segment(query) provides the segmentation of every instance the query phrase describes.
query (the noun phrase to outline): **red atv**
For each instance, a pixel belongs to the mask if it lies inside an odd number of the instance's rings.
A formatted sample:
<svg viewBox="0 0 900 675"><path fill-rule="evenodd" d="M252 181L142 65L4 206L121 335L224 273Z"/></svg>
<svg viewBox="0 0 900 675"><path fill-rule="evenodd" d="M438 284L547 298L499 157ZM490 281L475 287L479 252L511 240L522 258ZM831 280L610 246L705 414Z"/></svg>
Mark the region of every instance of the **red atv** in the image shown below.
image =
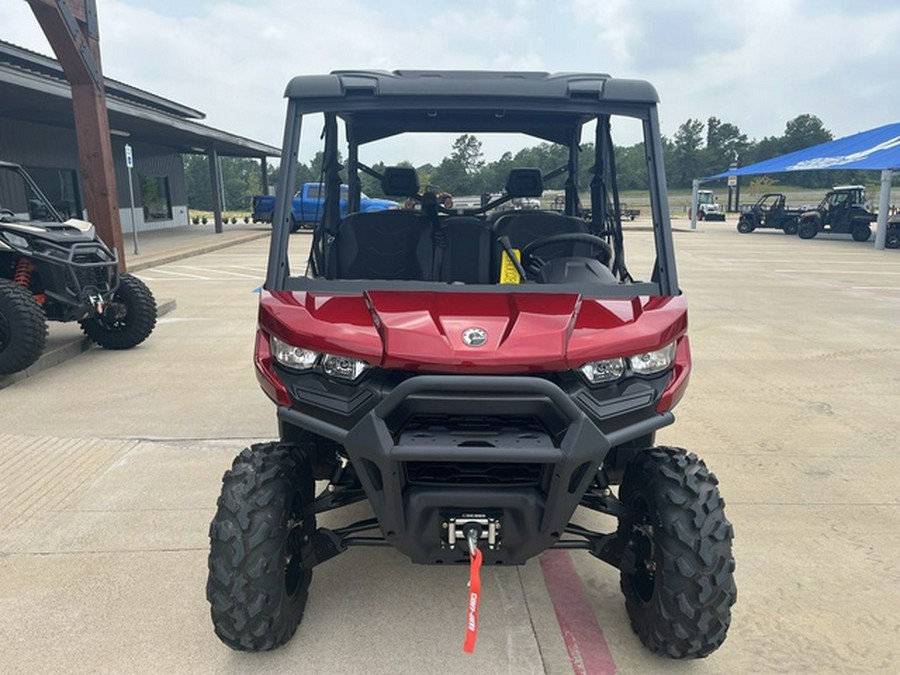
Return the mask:
<svg viewBox="0 0 900 675"><path fill-rule="evenodd" d="M208 594L216 633L231 648L250 651L273 649L289 641L304 614L313 568L352 547L393 546L419 564L469 565L476 580L479 565L519 565L550 548L581 549L618 569L632 627L650 649L675 658L704 657L723 644L736 591L731 532L715 477L700 459L680 448L655 446L655 431L675 421L672 410L685 392L691 367L685 300L678 285L654 88L648 83L594 74L354 71L294 78L287 87L288 113L266 283L261 295L254 359L260 386L276 406L281 439L245 449L226 473L210 535ZM504 193L477 208L449 210L429 191L421 195L415 169L391 166L378 173L359 159L364 144L402 133L471 133L504 131L559 143L568 150L567 164L546 174L529 166L510 170ZM653 224L652 235L629 233L649 268L641 281L626 266L611 129L621 116L643 126ZM315 116L324 121L325 212L308 251L290 237L290 198L302 126ZM360 171L380 179L385 195L420 201L421 208L359 213ZM566 176L564 212L497 209L513 199L541 197L547 179ZM375 517L331 529L316 526L316 515L364 500L370 503ZM571 522L577 509L593 510L618 520L614 531L598 532ZM340 138L348 139L349 216L340 218ZM579 159L593 164L589 206L582 207L577 181ZM478 583L472 589L466 648L473 648ZM594 158L581 157L582 129L591 122ZM328 481L317 495L314 481Z"/></svg>

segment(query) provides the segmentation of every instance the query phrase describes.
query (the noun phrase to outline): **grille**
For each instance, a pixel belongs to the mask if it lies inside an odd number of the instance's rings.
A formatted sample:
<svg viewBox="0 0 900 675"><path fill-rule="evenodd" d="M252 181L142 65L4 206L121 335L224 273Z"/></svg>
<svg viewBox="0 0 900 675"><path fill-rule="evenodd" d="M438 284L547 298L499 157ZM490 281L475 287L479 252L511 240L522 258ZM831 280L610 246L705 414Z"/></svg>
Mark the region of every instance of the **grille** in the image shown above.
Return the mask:
<svg viewBox="0 0 900 675"><path fill-rule="evenodd" d="M449 463L429 462L406 462L406 472L407 482L412 485L443 485L466 486L479 485L506 486L535 486L540 484L544 465L524 463L494 463L472 462Z"/></svg>
<svg viewBox="0 0 900 675"><path fill-rule="evenodd" d="M79 283L82 287L91 286L103 291L109 287L111 264L93 267L81 267L73 266L72 268ZM86 263L105 262L97 256L92 254L79 254L73 257L73 262L82 264Z"/></svg>

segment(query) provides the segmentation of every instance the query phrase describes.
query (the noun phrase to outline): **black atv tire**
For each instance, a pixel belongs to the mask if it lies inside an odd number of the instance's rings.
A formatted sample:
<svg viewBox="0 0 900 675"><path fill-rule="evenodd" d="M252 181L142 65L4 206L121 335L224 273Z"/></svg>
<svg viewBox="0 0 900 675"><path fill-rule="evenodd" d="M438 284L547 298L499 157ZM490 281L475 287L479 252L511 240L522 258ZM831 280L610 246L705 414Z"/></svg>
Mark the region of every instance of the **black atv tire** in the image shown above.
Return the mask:
<svg viewBox="0 0 900 675"><path fill-rule="evenodd" d="M851 235L854 241L861 242L866 242L871 238L872 232L871 228L867 225L856 225L852 227Z"/></svg>
<svg viewBox="0 0 900 675"><path fill-rule="evenodd" d="M751 220L747 219L740 219L737 225L737 229L739 233L745 234L753 232L755 228L754 224Z"/></svg>
<svg viewBox="0 0 900 675"><path fill-rule="evenodd" d="M887 233L885 243L885 247L889 249L896 249L900 248L900 228L891 228Z"/></svg>
<svg viewBox="0 0 900 675"><path fill-rule="evenodd" d="M42 308L28 289L7 279L0 279L0 375L12 374L26 369L39 359L45 347L48 333L47 320Z"/></svg>
<svg viewBox="0 0 900 675"><path fill-rule="evenodd" d="M254 445L242 452L224 476L217 512L210 526L210 552L208 562L207 598L210 602L212 619L217 636L232 649L252 652L271 650L283 645L292 637L303 616L313 570L302 568L298 547L316 531L315 515L300 517L300 511L314 499L314 483L311 467L303 451L292 444L268 443Z"/></svg>
<svg viewBox="0 0 900 675"><path fill-rule="evenodd" d="M797 220L791 220L786 223L782 226L783 232L787 235L796 235L798 232L798 224Z"/></svg>
<svg viewBox="0 0 900 675"><path fill-rule="evenodd" d="M157 307L154 297L149 289L140 279L128 274L121 274L119 280L119 286L114 295L111 306L107 308L103 315L80 321L81 330L94 342L104 348L115 350L129 349L143 342L152 332L156 324L157 316Z"/></svg>
<svg viewBox="0 0 900 675"><path fill-rule="evenodd" d="M799 222L797 234L802 239L812 239L818 234L819 228L818 224L813 220Z"/></svg>
<svg viewBox="0 0 900 675"><path fill-rule="evenodd" d="M620 499L637 513L637 522L620 521L618 533L627 538L626 556L634 555L635 565L631 573L621 572L620 583L633 630L650 650L674 658L702 658L716 650L725 640L731 618L731 607L737 598L733 572L735 566L731 548L733 530L724 513L724 504L717 487L718 480L697 457L679 448L659 447L640 451L627 466L619 492Z"/></svg>

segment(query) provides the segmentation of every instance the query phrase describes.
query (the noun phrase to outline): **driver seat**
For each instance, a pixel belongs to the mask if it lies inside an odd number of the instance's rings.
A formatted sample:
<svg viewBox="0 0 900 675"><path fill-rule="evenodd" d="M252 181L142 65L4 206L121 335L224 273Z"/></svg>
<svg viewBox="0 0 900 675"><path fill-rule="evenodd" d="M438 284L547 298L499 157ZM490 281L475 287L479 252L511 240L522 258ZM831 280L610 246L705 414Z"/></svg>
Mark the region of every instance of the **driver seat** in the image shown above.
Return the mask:
<svg viewBox="0 0 900 675"><path fill-rule="evenodd" d="M508 236L512 248L520 250L532 242L553 235L567 233L590 233L586 221L553 212L531 211L517 211L500 216L493 225L492 237L493 241L493 251L491 263L491 278L495 281L500 278L502 248L498 242L499 237ZM589 244L578 242L560 242L540 249L536 254L546 261L566 257L592 257L592 248Z"/></svg>

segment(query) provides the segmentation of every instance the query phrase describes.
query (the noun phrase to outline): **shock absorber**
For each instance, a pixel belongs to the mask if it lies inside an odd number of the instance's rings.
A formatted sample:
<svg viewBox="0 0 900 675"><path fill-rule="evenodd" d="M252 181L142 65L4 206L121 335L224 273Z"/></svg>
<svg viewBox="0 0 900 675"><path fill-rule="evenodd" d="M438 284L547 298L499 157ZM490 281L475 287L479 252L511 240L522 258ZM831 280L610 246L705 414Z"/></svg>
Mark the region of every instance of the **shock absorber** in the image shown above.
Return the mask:
<svg viewBox="0 0 900 675"><path fill-rule="evenodd" d="M25 257L21 257L17 263L13 278L13 282L26 288L30 288L34 266L31 260Z"/></svg>

